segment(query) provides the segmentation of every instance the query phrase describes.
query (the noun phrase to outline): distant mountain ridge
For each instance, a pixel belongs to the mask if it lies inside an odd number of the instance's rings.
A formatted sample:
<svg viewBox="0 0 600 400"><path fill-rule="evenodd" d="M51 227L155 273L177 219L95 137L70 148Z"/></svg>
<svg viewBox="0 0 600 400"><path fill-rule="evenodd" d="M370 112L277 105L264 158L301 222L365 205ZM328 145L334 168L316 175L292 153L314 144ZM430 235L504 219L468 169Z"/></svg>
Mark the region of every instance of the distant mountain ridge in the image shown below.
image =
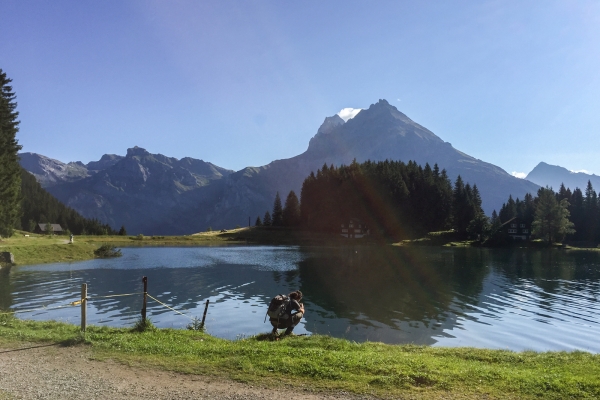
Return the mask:
<svg viewBox="0 0 600 400"><path fill-rule="evenodd" d="M136 146L127 150L127 156L105 155L98 161L85 164L78 162L68 164L32 153L21 153L21 165L35 176L51 194L68 206L76 210L88 218L95 218L116 228L124 224L130 232L161 233L163 229L169 233L191 232L195 227L203 225L190 223L190 217L185 211L202 203L202 194L196 191L216 180L219 180L234 172L205 161L189 158L177 159L158 154L151 154L144 149Z"/></svg>
<svg viewBox="0 0 600 400"><path fill-rule="evenodd" d="M339 166L354 161L413 160L422 165L437 163L440 169L446 169L452 182L459 174L467 182L478 185L486 213L491 214L493 209L499 210L509 195L522 198L528 192L535 193L540 186L526 180L515 178L497 166L484 162L459 151L427 129L413 121L383 99L346 121L336 115L326 118L310 142L305 152L289 159L277 160L260 167L249 167L233 172L203 161L186 158L179 160L158 154L151 154L138 147L129 150L124 158L104 156L98 163L84 165L87 176L66 173L56 174L57 167L48 170L54 180L48 190L61 200L87 217L93 217L112 225L124 223L129 233L160 234L183 234L195 232L211 227L215 229L243 226L271 209L277 191L283 199L293 189L300 198L302 182L311 172L315 172L325 164ZM68 163L65 170L81 168L83 164ZM63 180L57 184L59 175Z"/></svg>
<svg viewBox="0 0 600 400"><path fill-rule="evenodd" d="M544 162L540 162L527 176L526 179L543 187L547 186L552 187L556 192L562 184L571 189L579 188L584 191L589 180L591 182L593 187L597 189L600 188L600 176L593 174L588 174L581 172L573 172L563 167L548 164Z"/></svg>

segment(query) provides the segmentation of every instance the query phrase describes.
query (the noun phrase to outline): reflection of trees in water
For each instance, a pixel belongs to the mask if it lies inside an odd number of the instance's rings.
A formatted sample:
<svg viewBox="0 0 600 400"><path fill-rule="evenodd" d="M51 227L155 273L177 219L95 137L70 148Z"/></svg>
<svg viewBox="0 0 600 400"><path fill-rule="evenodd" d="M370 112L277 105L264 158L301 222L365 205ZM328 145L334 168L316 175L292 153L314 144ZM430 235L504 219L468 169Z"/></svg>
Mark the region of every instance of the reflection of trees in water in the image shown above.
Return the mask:
<svg viewBox="0 0 600 400"><path fill-rule="evenodd" d="M411 249L388 246L359 246L325 250L320 253L316 253L301 262L299 268L303 291L310 294L311 300L326 309L331 310L340 318L355 319L358 315L365 316L370 320L393 326L397 320L422 322L426 325L431 322L445 320L450 305L458 291L476 301L486 272L482 265L480 252L476 250L464 251L433 249Z"/></svg>
<svg viewBox="0 0 600 400"><path fill-rule="evenodd" d="M537 317L545 320L555 318L559 314L568 318L580 319L582 310L581 301L586 302L591 298L595 298L599 287L598 282L600 275L600 253L593 251L567 251L560 249L496 249L488 251L491 266L504 277L506 283L496 288L502 288L502 293L497 292L502 298L510 299L521 308L532 311ZM543 315L536 311L543 310Z"/></svg>
<svg viewBox="0 0 600 400"><path fill-rule="evenodd" d="M551 249L532 250L528 249L504 249L490 251L490 257L494 267L502 271L507 280L515 285L526 279L548 293L554 293L564 287L565 282L582 282L597 281L600 277L600 253L595 251L570 251Z"/></svg>
<svg viewBox="0 0 600 400"><path fill-rule="evenodd" d="M11 268L9 267L0 268L0 312L4 310L8 310L12 305L12 291L9 276Z"/></svg>

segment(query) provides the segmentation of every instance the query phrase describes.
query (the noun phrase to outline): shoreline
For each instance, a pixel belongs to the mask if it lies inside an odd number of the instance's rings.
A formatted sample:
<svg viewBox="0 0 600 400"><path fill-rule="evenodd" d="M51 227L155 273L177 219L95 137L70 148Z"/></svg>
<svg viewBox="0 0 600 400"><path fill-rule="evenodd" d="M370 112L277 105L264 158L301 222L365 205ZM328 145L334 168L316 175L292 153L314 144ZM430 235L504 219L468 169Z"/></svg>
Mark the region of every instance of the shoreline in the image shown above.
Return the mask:
<svg viewBox="0 0 600 400"><path fill-rule="evenodd" d="M534 243L530 243L524 246L511 246L497 247L476 245L469 241L458 242L452 241L432 242L427 239L406 240L397 242L389 242L359 239L350 240L335 234L317 233L279 228L249 228L245 227L225 231L212 231L180 236L76 236L71 244L67 237L38 235L20 231L10 238L0 241L0 252L11 252L14 256L16 266L25 265L81 261L95 259L94 250L100 246L106 244L122 247L200 247L242 245L284 245L307 246L328 246L343 247L360 245L373 246L390 246L406 248L424 248L431 247L505 249L529 249L534 250L555 249L567 251L600 251L600 248L584 248L561 245L544 246Z"/></svg>
<svg viewBox="0 0 600 400"><path fill-rule="evenodd" d="M390 345L374 342L358 343L319 335L285 337L275 341L268 333L232 341L213 337L201 331L150 328L141 331L130 328L114 328L89 326L85 333L81 333L78 326L51 321L35 322L0 315L0 349L20 347L23 343L33 343L40 346L56 344L65 349L84 346L90 350L92 359L147 370L167 371L185 376L192 381L195 375L212 379L239 381L248 387L259 385L269 390L283 386L288 390L308 391L323 396L334 393L348 393L352 396L367 396L371 398L395 398L400 397L437 399L458 397L463 398L579 398L600 396L600 355L580 351L566 352L562 351L546 352L494 350L463 347L453 348L407 345Z"/></svg>

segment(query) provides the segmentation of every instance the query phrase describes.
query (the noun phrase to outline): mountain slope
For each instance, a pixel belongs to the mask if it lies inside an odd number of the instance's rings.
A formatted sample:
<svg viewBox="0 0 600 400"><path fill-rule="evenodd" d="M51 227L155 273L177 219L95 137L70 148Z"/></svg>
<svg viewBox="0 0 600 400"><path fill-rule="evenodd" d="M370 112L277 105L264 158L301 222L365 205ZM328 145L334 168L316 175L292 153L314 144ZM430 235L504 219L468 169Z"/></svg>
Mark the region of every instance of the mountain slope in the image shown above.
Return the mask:
<svg viewBox="0 0 600 400"><path fill-rule="evenodd" d="M563 182L566 187L573 190L577 187L584 191L589 180L594 188L600 188L600 176L578 172L572 172L565 168L541 162L527 175L526 179L543 187L550 186L557 192Z"/></svg>
<svg viewBox="0 0 600 400"><path fill-rule="evenodd" d="M327 117L316 135L311 139L307 151L293 158L275 161L265 166L238 171L227 178L222 198L211 211L208 220L212 227L231 226L244 223L250 215L252 220L270 210L277 190L283 198L293 189L299 196L302 183L311 171L316 172L324 163L338 166L351 163L353 159L362 162L367 160L382 161L386 159L406 161L413 160L423 165L428 162L432 167L436 162L441 169L445 169L453 182L459 174L467 182L477 185L481 193L484 211L489 214L495 209L499 210L510 194L522 198L528 192L535 193L539 187L531 182L513 177L501 168L474 158L456 149L430 131L413 121L383 99L344 123L340 116Z"/></svg>
<svg viewBox="0 0 600 400"><path fill-rule="evenodd" d="M111 231L112 227L94 220L87 219L82 216L76 211L66 206L54 197L46 190L42 188L40 184L32 174L22 168L21 173L21 190L23 199L21 204L22 208L21 223L21 227L28 231L33 232L37 223L59 223L64 230L68 229L73 233L77 235L82 234L116 234L116 231Z"/></svg>
<svg viewBox="0 0 600 400"><path fill-rule="evenodd" d="M205 203L207 195L211 202L220 185L208 185L234 172L206 162L189 158L180 159L170 158L160 154L151 154L141 147L129 148L126 155L107 168L78 181L60 183L49 187L48 191L69 206L77 210L89 218L96 218L115 227L125 224L129 233L162 234L189 233L202 228L204 224L197 219L197 214L191 215L189 211Z"/></svg>

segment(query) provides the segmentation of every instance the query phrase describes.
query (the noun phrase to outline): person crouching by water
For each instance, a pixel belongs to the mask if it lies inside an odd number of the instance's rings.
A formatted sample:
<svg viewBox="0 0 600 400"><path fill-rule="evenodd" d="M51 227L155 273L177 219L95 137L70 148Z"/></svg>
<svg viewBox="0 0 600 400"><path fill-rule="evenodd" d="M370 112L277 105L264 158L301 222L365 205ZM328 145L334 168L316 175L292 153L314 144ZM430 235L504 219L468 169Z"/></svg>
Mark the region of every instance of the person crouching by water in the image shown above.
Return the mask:
<svg viewBox="0 0 600 400"><path fill-rule="evenodd" d="M285 335L291 334L294 328L300 321L304 314L304 305L300 302L303 296L301 290L297 290L289 294L290 301L285 311L285 318L269 318L273 328L272 334L277 335L278 333L278 329L282 329L286 328Z"/></svg>

